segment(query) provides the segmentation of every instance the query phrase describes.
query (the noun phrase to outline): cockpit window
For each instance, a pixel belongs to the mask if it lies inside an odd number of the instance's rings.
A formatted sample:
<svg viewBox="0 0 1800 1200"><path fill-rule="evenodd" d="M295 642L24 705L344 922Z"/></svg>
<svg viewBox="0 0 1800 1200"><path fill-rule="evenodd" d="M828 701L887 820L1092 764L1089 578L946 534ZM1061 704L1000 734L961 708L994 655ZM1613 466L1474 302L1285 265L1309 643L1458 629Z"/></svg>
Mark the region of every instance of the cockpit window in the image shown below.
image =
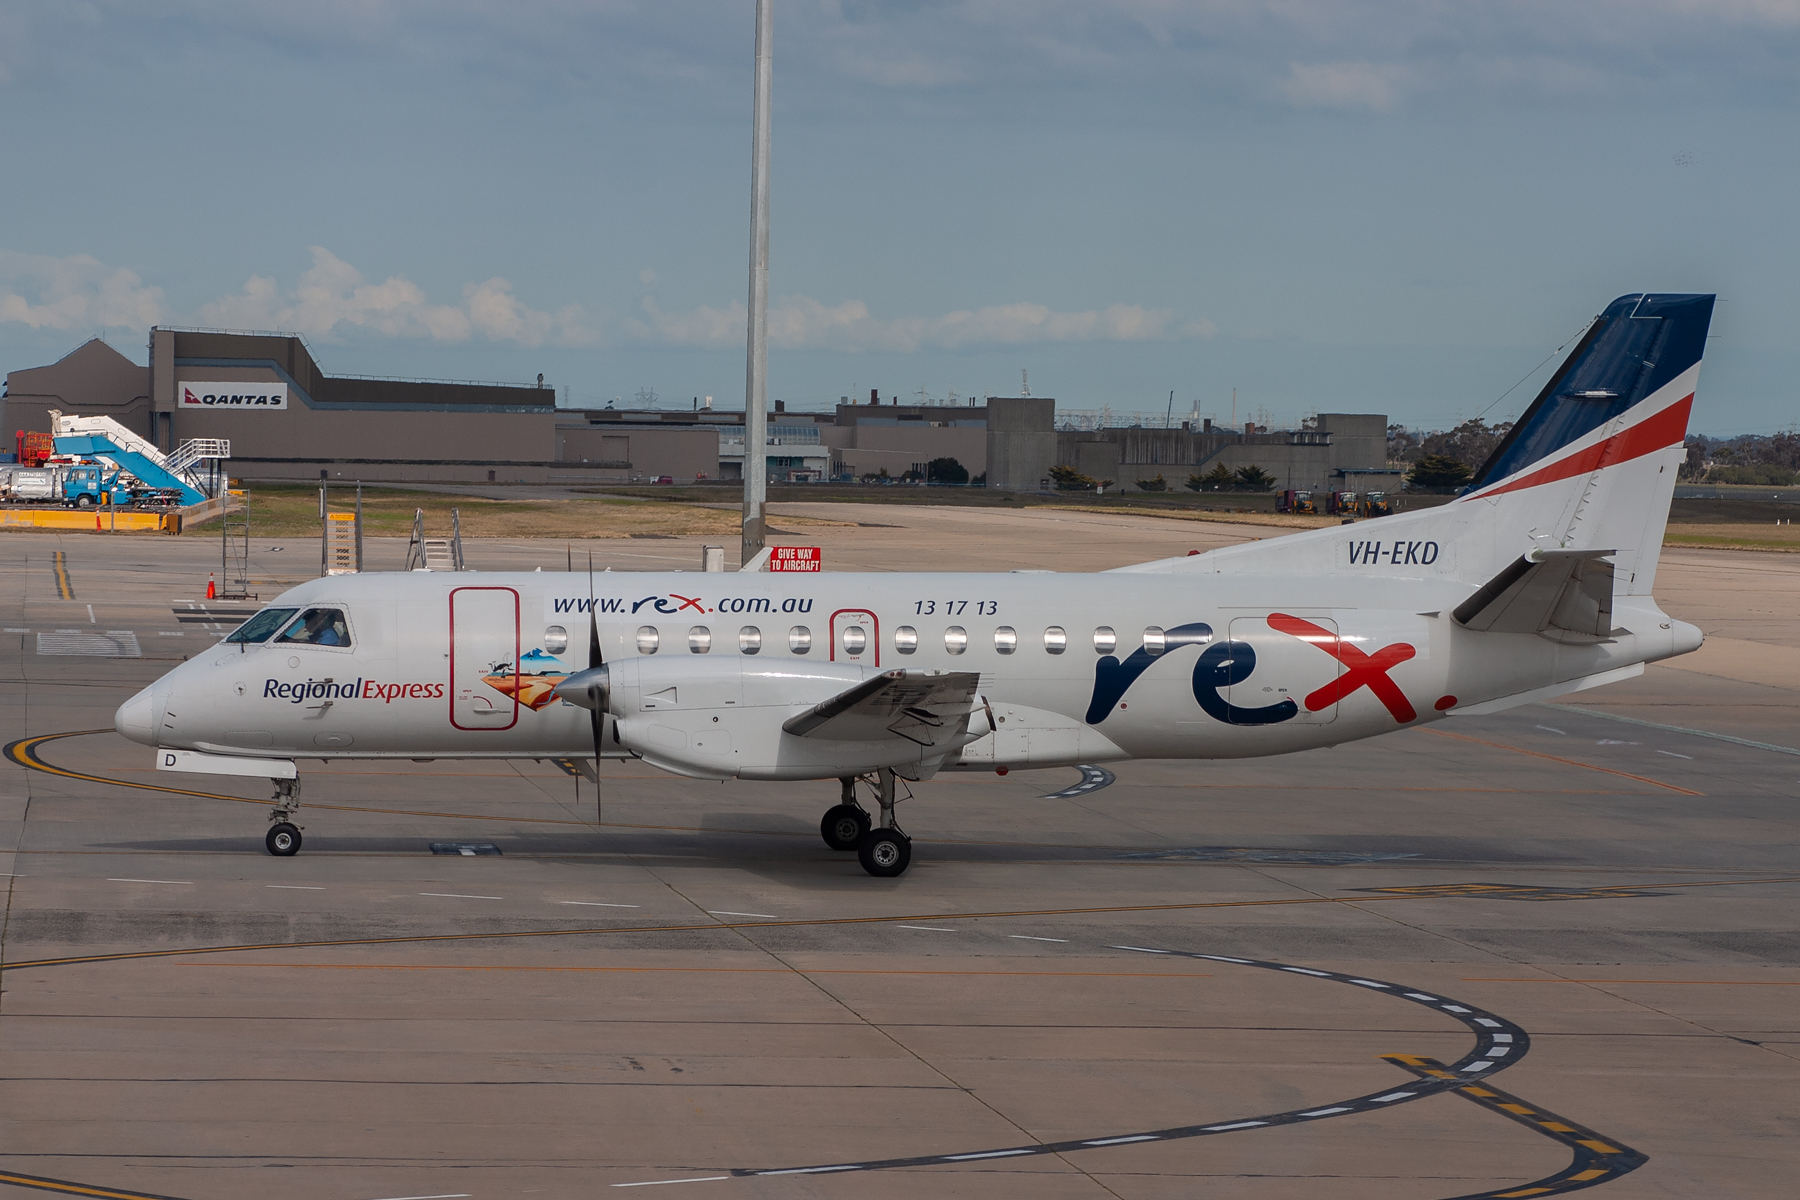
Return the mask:
<svg viewBox="0 0 1800 1200"><path fill-rule="evenodd" d="M271 608L260 611L227 637L224 641L234 643L263 643L287 623L297 610L293 608Z"/></svg>
<svg viewBox="0 0 1800 1200"><path fill-rule="evenodd" d="M332 608L315 608L306 610L296 619L289 624L275 641L282 643L296 643L320 646L347 647L352 644L343 611Z"/></svg>

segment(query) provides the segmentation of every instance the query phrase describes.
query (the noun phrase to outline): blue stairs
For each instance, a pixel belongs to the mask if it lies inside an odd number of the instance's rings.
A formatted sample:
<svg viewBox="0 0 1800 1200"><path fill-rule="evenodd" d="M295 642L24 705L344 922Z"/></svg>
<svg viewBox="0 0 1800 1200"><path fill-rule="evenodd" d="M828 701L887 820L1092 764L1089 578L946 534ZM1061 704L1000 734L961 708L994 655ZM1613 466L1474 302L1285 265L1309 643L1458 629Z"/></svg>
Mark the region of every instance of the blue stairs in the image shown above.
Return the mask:
<svg viewBox="0 0 1800 1200"><path fill-rule="evenodd" d="M183 506L201 503L206 499L205 495L193 486L136 450L122 449L106 437L89 435L55 438L57 453L102 457L133 475L150 487L179 489Z"/></svg>

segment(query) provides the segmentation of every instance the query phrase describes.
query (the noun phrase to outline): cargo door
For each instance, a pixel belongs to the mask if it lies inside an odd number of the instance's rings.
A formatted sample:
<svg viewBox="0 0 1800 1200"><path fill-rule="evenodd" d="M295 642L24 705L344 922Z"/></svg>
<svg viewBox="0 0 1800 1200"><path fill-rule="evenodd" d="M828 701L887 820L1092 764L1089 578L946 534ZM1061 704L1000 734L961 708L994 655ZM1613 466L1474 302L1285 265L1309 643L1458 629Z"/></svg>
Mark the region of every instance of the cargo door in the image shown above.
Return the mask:
<svg viewBox="0 0 1800 1200"><path fill-rule="evenodd" d="M1225 690L1230 707L1230 723L1250 725L1279 723L1324 724L1335 720L1338 711L1335 690L1329 687L1344 670L1335 653L1338 648L1338 626L1330 617L1277 613L1266 616L1233 618L1230 623L1231 681ZM1309 696L1318 707L1309 707Z"/></svg>
<svg viewBox="0 0 1800 1200"><path fill-rule="evenodd" d="M519 598L515 590L503 587L464 587L452 589L449 599L451 640L450 657L450 720L455 729L472 731L512 729L518 719L519 659L520 655Z"/></svg>

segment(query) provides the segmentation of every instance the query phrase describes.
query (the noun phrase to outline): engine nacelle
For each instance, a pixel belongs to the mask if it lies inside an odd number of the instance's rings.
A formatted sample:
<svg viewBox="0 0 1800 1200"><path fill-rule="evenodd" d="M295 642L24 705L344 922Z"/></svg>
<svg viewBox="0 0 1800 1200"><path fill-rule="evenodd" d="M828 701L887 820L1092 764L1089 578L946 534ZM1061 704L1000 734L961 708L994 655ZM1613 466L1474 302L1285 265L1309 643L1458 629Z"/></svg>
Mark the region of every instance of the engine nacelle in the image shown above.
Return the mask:
<svg viewBox="0 0 1800 1200"><path fill-rule="evenodd" d="M897 735L854 741L792 734L783 729L784 722L883 672L877 668L841 663L768 662L742 655L619 659L606 667L607 738L657 768L694 778L719 779L797 780L852 776L887 767L910 779L930 775L950 751L988 732L985 724L968 730L966 717L951 741L927 747Z"/></svg>

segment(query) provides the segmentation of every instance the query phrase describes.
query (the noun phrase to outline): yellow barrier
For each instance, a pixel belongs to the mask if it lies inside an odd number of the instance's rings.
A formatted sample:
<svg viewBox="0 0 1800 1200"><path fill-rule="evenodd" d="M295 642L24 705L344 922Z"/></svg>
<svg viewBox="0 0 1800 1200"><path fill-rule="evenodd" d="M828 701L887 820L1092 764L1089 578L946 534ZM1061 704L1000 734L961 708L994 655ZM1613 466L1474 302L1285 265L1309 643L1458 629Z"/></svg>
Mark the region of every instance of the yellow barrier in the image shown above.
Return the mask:
<svg viewBox="0 0 1800 1200"><path fill-rule="evenodd" d="M179 515L154 512L118 511L110 508L76 509L18 509L0 508L0 529L15 528L31 528L91 532L157 532L168 528L173 521L175 530L179 530Z"/></svg>

